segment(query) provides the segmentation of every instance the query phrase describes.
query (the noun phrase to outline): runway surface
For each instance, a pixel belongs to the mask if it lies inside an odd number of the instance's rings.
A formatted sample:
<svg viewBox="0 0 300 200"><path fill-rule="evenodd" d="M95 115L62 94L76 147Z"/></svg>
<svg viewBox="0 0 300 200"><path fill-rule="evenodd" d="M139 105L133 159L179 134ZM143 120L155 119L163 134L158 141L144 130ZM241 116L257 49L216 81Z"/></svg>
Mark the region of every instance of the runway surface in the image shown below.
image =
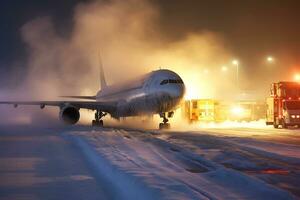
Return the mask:
<svg viewBox="0 0 300 200"><path fill-rule="evenodd" d="M300 129L291 128L289 129L275 129L271 127L253 128L240 127L236 128L205 128L201 130L187 132L183 131L178 132L173 131L162 133L160 137L169 142L191 150L208 159L224 166L241 172L260 179L267 183L290 192L299 197L300 197L300 190L298 186L300 183Z"/></svg>
<svg viewBox="0 0 300 200"><path fill-rule="evenodd" d="M248 138L252 138L258 140L268 141L273 142L277 142L289 144L300 145L300 129L295 128L283 129L276 129L269 126L270 127L256 128L230 128L218 129L211 128L203 129L203 132L207 131L208 133L217 135L218 136L226 136L235 137Z"/></svg>
<svg viewBox="0 0 300 200"><path fill-rule="evenodd" d="M0 199L181 199L300 199L300 133L299 129L292 129L286 130L267 127L232 127L202 128L195 130L173 130L165 131L110 127L104 128L96 128L78 125L70 127L47 128L24 126L10 126L0 127Z"/></svg>
<svg viewBox="0 0 300 200"><path fill-rule="evenodd" d="M99 182L98 183L89 169L80 151L74 147L72 143L63 137L60 133L41 128L35 128L24 126L18 126L14 127L0 127L0 200L47 199L108 199L108 196Z"/></svg>

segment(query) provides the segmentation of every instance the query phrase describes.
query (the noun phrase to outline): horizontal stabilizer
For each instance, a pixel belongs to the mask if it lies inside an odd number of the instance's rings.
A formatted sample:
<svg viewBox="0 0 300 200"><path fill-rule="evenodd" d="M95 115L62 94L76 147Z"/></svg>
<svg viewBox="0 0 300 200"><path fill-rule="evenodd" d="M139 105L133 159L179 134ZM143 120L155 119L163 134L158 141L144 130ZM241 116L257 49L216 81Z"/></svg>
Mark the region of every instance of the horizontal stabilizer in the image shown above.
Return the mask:
<svg viewBox="0 0 300 200"><path fill-rule="evenodd" d="M59 97L66 98L70 98L81 99L85 99L96 100L96 96L61 96Z"/></svg>

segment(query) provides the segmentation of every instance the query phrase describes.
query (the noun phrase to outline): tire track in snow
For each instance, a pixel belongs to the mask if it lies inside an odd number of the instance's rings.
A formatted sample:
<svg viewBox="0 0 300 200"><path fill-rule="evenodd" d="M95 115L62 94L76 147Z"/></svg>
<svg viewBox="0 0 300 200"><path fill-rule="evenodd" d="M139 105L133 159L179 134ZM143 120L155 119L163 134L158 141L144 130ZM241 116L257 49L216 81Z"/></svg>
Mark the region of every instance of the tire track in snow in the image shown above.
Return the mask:
<svg viewBox="0 0 300 200"><path fill-rule="evenodd" d="M194 154L189 151L185 150L190 148L188 148L183 147L183 148L179 145L174 143L169 140L167 140L164 133L150 132L151 134L143 132L144 131L136 131L137 134L133 134L136 137L142 137L146 142L150 142L155 144L157 148L160 148L165 149L165 151L161 151L164 156L165 160L166 159L172 160L176 166L176 163L182 166L182 164L187 166L191 164L194 160L199 162L201 167L200 168L206 167L206 171L204 170L200 170L195 173L201 173L215 170L225 165L221 165L216 162L203 159L199 154ZM258 155L257 152L250 152L247 148L246 150L239 147L238 147L236 143L233 143L229 141L225 141L226 145L230 145L233 149L249 154L253 154ZM170 151L171 150L173 149L175 153L183 154L181 155L183 156L176 157L175 161L174 162L174 158L166 153L166 148L164 147L168 147ZM193 188L190 183L185 183L189 187ZM183 133L180 133L183 138L185 138ZM199 165L196 165L196 169L198 167L199 169ZM170 132L165 133L169 135ZM134 131L131 131L131 133L134 133ZM146 133L147 137L144 137ZM222 139L221 142L225 142ZM201 193L201 190L197 191ZM183 152L188 152L184 154L183 153ZM192 164L193 168L195 165ZM187 168L183 167L188 171Z"/></svg>
<svg viewBox="0 0 300 200"><path fill-rule="evenodd" d="M200 150L204 148L201 144L202 140L206 141L207 137L212 141L214 140L218 142L212 142L214 149L220 149L223 156L231 162L237 154L237 158L242 160L233 162L232 165L226 165L227 162L223 160L215 161L226 167L229 167L246 173L251 172L251 174L269 183L290 191L297 195L300 195L300 193L297 186L294 185L300 185L300 163L299 159L295 158L287 157L270 152L255 148L255 146L247 146L247 142L244 143L240 141L248 140L244 138L222 137L213 135L199 134L191 134L192 137L185 136L183 133L173 134L166 133L160 137L167 141L173 143L183 145L187 148L193 149L196 147L200 149ZM290 178L283 177L282 175L271 174L262 176L261 172L265 170L272 169L279 169L279 174L281 170L288 170ZM248 161L251 163L256 163L257 166L255 167L248 168L249 166L242 168L235 164L246 163L247 159L251 159ZM193 138L197 136L197 140ZM248 139L252 141L254 139ZM256 142L262 142L261 140ZM205 151L205 144L204 149Z"/></svg>

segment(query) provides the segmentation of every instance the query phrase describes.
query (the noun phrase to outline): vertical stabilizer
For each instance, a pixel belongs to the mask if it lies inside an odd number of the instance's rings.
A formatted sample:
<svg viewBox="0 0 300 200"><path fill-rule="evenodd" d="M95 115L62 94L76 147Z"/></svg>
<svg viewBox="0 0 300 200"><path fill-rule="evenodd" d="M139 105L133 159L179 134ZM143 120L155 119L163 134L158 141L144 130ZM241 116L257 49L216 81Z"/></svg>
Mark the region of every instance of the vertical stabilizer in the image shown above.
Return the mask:
<svg viewBox="0 0 300 200"><path fill-rule="evenodd" d="M99 53L99 63L100 67L99 65L100 69L99 67L100 73L100 89L102 89L108 86L107 85L105 78L103 67L101 56Z"/></svg>

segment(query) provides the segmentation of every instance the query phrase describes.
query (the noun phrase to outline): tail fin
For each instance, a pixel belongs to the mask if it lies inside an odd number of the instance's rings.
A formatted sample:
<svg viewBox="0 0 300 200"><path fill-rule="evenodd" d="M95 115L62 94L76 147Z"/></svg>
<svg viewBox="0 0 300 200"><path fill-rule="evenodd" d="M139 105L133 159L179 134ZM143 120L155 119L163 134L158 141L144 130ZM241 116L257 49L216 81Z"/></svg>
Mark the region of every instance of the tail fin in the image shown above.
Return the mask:
<svg viewBox="0 0 300 200"><path fill-rule="evenodd" d="M107 85L105 78L103 67L100 53L99 55L99 63L100 67L99 65L100 69L99 67L100 73L100 89L102 89L108 86Z"/></svg>

